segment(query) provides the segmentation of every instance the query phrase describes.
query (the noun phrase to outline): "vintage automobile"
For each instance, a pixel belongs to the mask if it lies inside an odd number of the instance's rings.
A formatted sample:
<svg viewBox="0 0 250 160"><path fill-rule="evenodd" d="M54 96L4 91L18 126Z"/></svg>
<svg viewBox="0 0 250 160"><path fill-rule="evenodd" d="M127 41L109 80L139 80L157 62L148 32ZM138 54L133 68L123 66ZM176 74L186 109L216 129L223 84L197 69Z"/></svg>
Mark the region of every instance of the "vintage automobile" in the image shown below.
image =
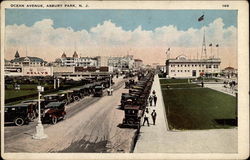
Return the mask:
<svg viewBox="0 0 250 160"><path fill-rule="evenodd" d="M73 89L73 94L72 94L74 101L79 101L82 97L83 99L83 94L81 94L80 89Z"/></svg>
<svg viewBox="0 0 250 160"><path fill-rule="evenodd" d="M135 104L137 101L137 97L138 99L139 95L126 93L122 93L121 99L120 103L121 101L121 109L124 109L124 106L128 104Z"/></svg>
<svg viewBox="0 0 250 160"><path fill-rule="evenodd" d="M60 119L64 119L66 114L65 107L65 103L63 102L50 102L49 104L45 106L45 110L43 112L41 117L42 123L44 123L48 122L52 124L56 124Z"/></svg>
<svg viewBox="0 0 250 160"><path fill-rule="evenodd" d="M122 124L123 127L133 128L137 128L138 130L140 127L140 123L143 111L139 109L141 108L140 107L136 105L126 105L124 108L125 117L124 118Z"/></svg>
<svg viewBox="0 0 250 160"><path fill-rule="evenodd" d="M103 96L103 86L99 85L98 85L94 87L94 97L99 97Z"/></svg>
<svg viewBox="0 0 250 160"><path fill-rule="evenodd" d="M68 96L67 98L66 94L49 94L51 95L46 95L44 96L45 104L46 105L50 103L51 102L61 102L68 103Z"/></svg>
<svg viewBox="0 0 250 160"><path fill-rule="evenodd" d="M35 110L34 109L34 105L30 104L16 104L18 105L9 106L5 106L5 122L11 122L18 126L23 126L21 125L28 124L31 120L31 114L34 114Z"/></svg>
<svg viewBox="0 0 250 160"><path fill-rule="evenodd" d="M134 80L135 79L130 79L130 80L125 82L125 88L129 88L134 85L136 84Z"/></svg>

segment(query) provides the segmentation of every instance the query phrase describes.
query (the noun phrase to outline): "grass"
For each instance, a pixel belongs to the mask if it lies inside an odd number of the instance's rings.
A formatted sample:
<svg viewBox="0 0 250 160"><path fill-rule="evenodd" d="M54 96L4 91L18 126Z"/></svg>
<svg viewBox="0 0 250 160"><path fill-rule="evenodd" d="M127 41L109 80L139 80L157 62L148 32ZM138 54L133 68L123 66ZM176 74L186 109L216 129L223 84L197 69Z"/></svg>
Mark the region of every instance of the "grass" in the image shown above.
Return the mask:
<svg viewBox="0 0 250 160"><path fill-rule="evenodd" d="M170 83L166 84L162 84L161 86L163 90L167 88L168 85L170 89L175 88L191 88L200 87L200 86L196 84L192 84L180 83Z"/></svg>
<svg viewBox="0 0 250 160"><path fill-rule="evenodd" d="M226 123L218 123L218 120L226 120L235 119L236 99L235 97L207 88L196 88L199 86L194 86L194 84L168 84L172 89L167 90L165 87L167 85L161 84L162 90L166 111L168 122L170 129L186 130L191 129L205 129L226 128L230 128L234 125ZM179 87L180 89L175 89ZM181 88L186 88L182 90Z"/></svg>
<svg viewBox="0 0 250 160"><path fill-rule="evenodd" d="M14 89L13 85L7 85L8 90L7 88L5 91L5 100L18 97L29 95L37 93L38 95L37 88L37 84L21 84L20 86L20 90L14 90ZM33 98L28 98L16 101L10 102L11 103L6 103L6 105L11 105L20 103L21 101L33 99L38 97L34 96ZM53 85L49 84L47 85L42 85L45 87L45 91L51 89L49 88L53 88ZM53 91L55 92L51 92L48 94L52 94L60 92L61 91ZM68 87L72 85L70 85L64 85L64 87Z"/></svg>
<svg viewBox="0 0 250 160"><path fill-rule="evenodd" d="M160 83L162 84L171 83L187 83L188 81L188 79L160 79Z"/></svg>

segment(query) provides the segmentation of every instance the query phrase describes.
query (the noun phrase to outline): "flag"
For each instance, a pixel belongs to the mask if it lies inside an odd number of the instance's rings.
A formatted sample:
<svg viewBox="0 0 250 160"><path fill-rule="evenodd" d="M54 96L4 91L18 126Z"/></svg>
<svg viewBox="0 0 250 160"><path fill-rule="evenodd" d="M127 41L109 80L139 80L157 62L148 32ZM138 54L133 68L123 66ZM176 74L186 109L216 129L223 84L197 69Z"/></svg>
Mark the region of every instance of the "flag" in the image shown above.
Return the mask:
<svg viewBox="0 0 250 160"><path fill-rule="evenodd" d="M166 53L167 55L169 50L170 52L170 48L168 48L168 51L167 49Z"/></svg>
<svg viewBox="0 0 250 160"><path fill-rule="evenodd" d="M212 46L212 43L210 43L209 46Z"/></svg>
<svg viewBox="0 0 250 160"><path fill-rule="evenodd" d="M217 44L216 47L219 47L219 44Z"/></svg>
<svg viewBox="0 0 250 160"><path fill-rule="evenodd" d="M203 20L204 20L204 15L202 15L202 16L198 18L198 20L199 22Z"/></svg>

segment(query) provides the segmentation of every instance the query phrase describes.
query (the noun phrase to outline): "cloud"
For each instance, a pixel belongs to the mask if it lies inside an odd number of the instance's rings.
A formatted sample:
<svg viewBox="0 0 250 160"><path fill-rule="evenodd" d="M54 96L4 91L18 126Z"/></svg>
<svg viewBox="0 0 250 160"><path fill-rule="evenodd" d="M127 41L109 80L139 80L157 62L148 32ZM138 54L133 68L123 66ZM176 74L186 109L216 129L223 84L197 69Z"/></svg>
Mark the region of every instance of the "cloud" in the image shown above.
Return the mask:
<svg viewBox="0 0 250 160"><path fill-rule="evenodd" d="M16 46L20 45L43 46L69 47L78 46L104 46L108 47L119 46L144 47L164 47L162 46L171 47L191 47L200 46L202 42L204 28L205 30L207 43L218 43L225 46L229 46L236 45L237 31L233 25L225 29L222 17L218 18L208 25L203 28L199 29L190 28L186 31L178 30L177 27L172 25L160 27L149 31L144 29L140 26L131 31L126 31L120 26L118 26L110 20L105 21L92 28L88 31L87 30L75 31L71 28L53 28L53 20L49 19L44 19L35 23L29 27L25 25L10 25L6 26L6 41L7 45Z"/></svg>

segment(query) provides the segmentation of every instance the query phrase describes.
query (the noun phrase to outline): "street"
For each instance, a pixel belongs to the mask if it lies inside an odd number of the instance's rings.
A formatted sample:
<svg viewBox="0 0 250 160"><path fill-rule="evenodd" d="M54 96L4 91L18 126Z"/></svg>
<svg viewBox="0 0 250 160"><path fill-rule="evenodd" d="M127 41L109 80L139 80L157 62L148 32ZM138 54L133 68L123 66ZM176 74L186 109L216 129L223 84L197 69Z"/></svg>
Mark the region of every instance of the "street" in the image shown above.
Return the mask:
<svg viewBox="0 0 250 160"><path fill-rule="evenodd" d="M86 97L79 101L69 105L66 108L67 115L65 120L59 121L58 124L52 125L48 124L44 124L44 132L48 135L47 139L38 140L32 139L32 135L35 134L35 127L38 121L32 122L28 125L20 126L5 126L5 152L112 152L110 153L119 152L130 152L136 130L134 129L119 128L119 125L122 121L124 115L123 110L119 109L121 94L123 92L129 92L124 89L124 80L120 77L115 84L113 96L106 96L106 94L102 97Z"/></svg>

